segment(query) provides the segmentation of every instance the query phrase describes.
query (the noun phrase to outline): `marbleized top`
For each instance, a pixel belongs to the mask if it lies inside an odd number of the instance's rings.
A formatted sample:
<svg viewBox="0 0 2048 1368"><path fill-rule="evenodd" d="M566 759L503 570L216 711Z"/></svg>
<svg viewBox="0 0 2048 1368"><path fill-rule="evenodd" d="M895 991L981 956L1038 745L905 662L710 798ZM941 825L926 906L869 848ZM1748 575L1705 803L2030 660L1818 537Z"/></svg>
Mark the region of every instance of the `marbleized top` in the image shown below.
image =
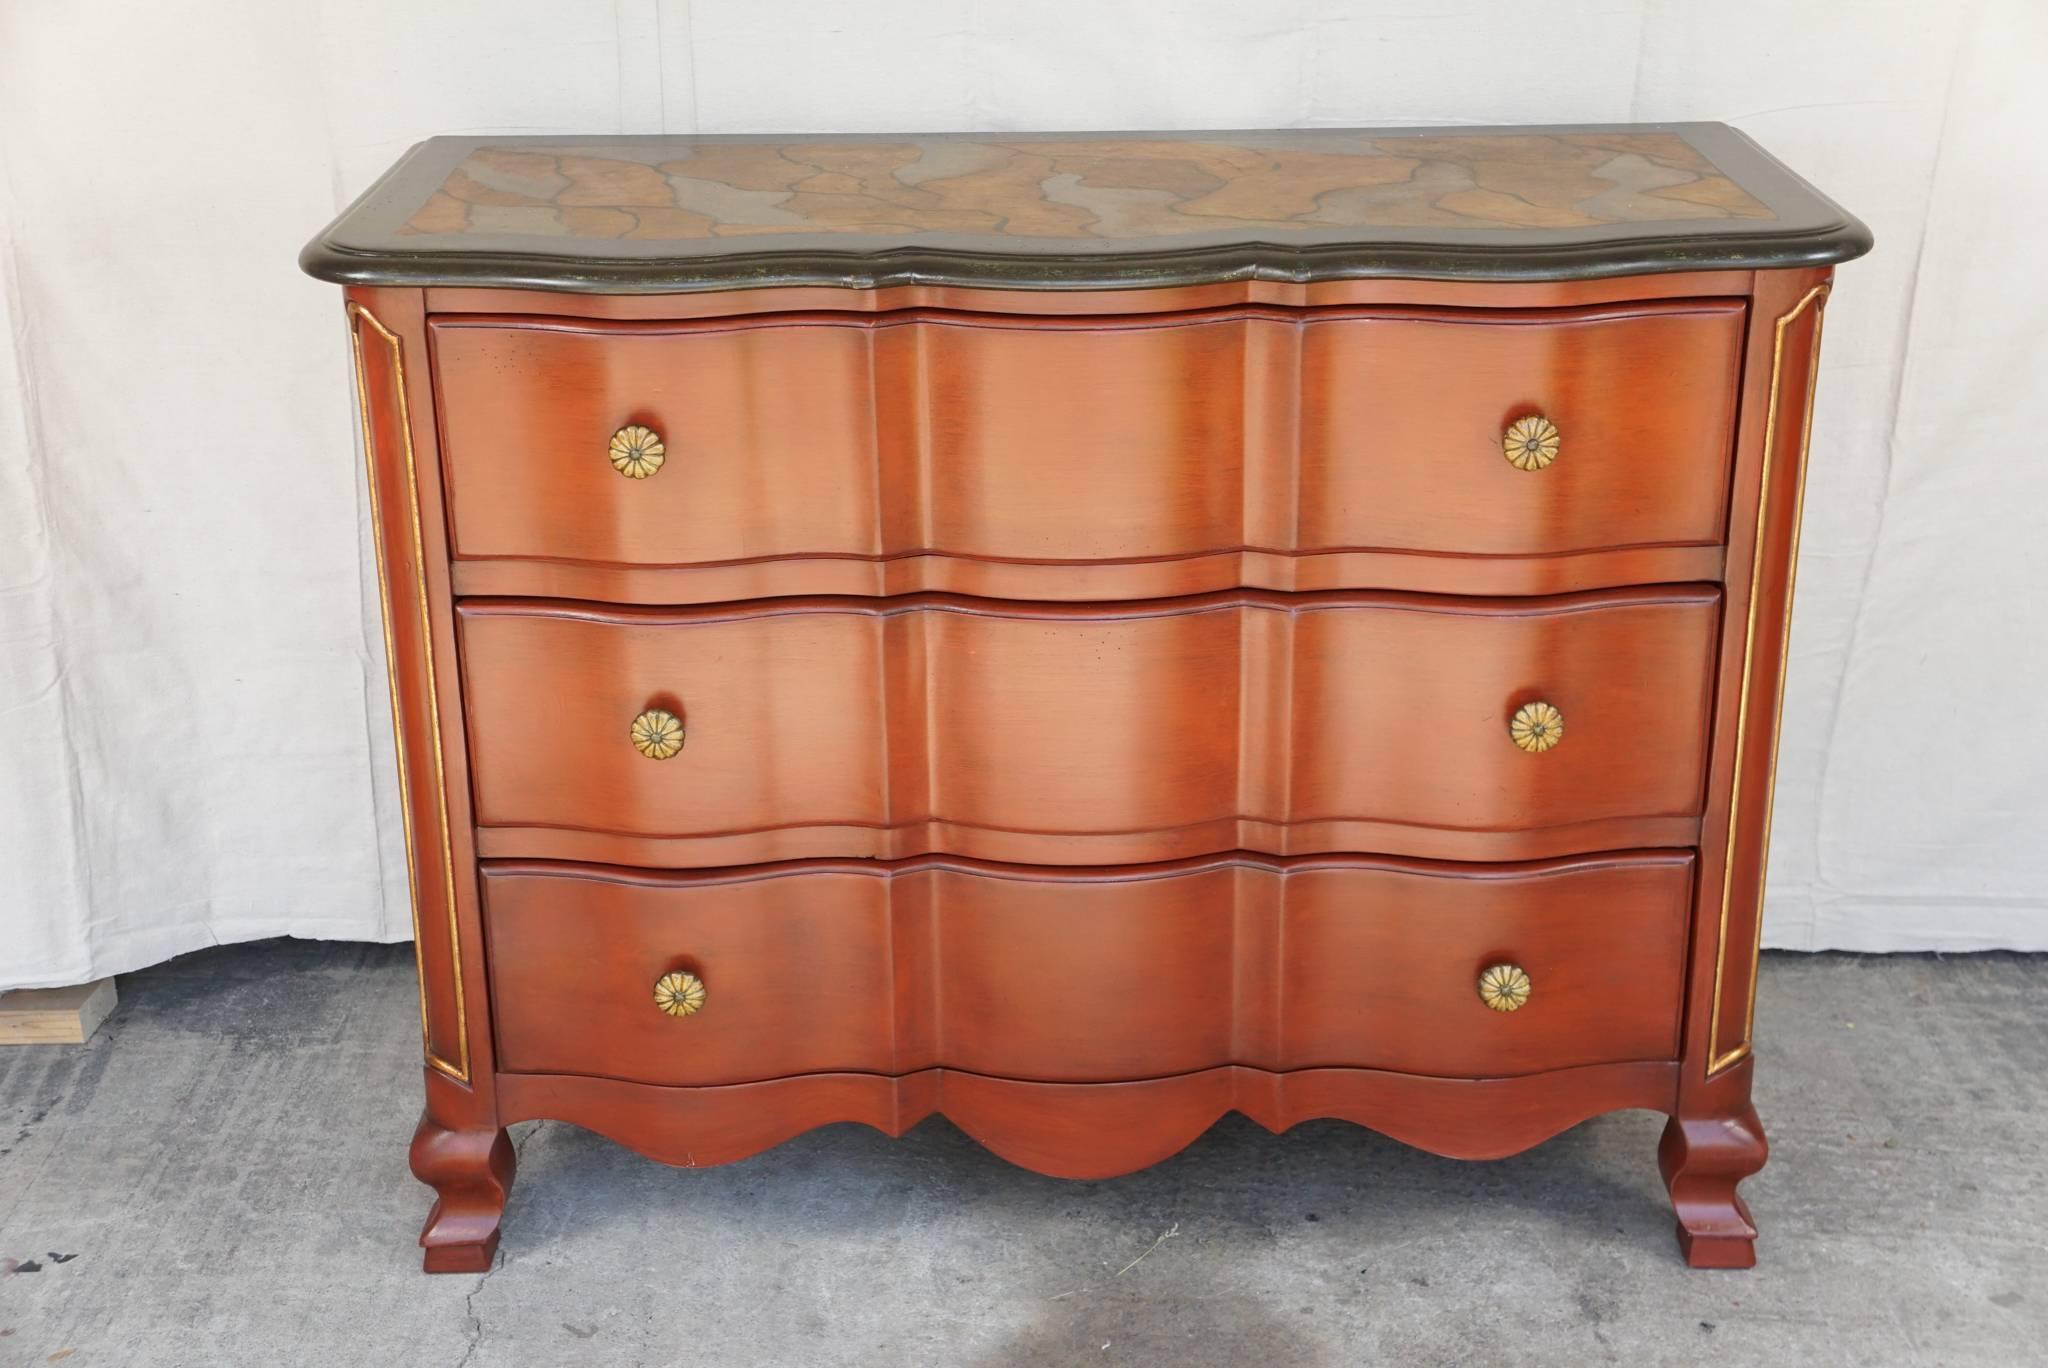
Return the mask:
<svg viewBox="0 0 2048 1368"><path fill-rule="evenodd" d="M1192 283L1245 278L1304 280L1379 275L1490 279L1542 279L1648 271L1815 264L1855 257L1870 246L1866 229L1733 130L1717 123L1558 128L1333 130L1214 133L962 134L895 137L591 137L437 138L417 146L304 251L301 263L315 276L349 283L510 285L608 292L644 292L771 284L881 285L916 281L1051 287Z"/></svg>

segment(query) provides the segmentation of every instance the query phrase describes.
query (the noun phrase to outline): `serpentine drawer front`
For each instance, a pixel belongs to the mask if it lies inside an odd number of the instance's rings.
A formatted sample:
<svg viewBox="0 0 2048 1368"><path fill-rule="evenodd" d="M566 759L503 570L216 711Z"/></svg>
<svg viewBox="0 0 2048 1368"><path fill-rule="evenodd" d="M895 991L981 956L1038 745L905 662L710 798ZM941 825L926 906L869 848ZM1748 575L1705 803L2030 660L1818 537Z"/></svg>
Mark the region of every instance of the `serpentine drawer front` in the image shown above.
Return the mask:
<svg viewBox="0 0 2048 1368"><path fill-rule="evenodd" d="M746 608L659 610L480 600L460 606L479 853L670 865L849 855L888 858L931 851L1050 864L1159 860L1242 847L1275 853L1356 849L1445 858L1526 858L1581 850L1697 842L1719 591L1703 586L1616 590L1556 599L1466 600L1358 593L1296 596L1251 592L1132 604L1044 606L936 598L769 601ZM633 721L653 709L676 719L679 748L655 757L634 744ZM1515 725L1548 709L1539 750Z"/></svg>
<svg viewBox="0 0 2048 1368"><path fill-rule="evenodd" d="M1693 859L1682 852L1580 858L1548 864L1465 867L1333 855L1280 863L1239 857L1064 873L930 857L894 865L839 862L667 876L552 863L483 867L500 1067L521 1072L609 1075L665 1086L732 1083L838 1070L897 1075L940 1066L1013 1079L1090 1082L1166 1077L1234 1063L1275 1071L1342 1065L1476 1079L1630 1060L1674 1060ZM699 1010L675 1017L657 1007L653 987L670 973L689 973L704 989Z"/></svg>
<svg viewBox="0 0 2048 1368"><path fill-rule="evenodd" d="M1050 318L908 310L870 316L801 314L659 322L453 317L430 322L457 562L495 561L496 592L544 592L560 566L580 568L594 587L598 567L707 567L780 558L829 564L818 589L858 592L895 562L894 587L996 592L1030 582L1030 563L1105 567L1097 580L1068 576L1075 597L1123 597L1146 561L1202 562L1152 574L1163 594L1237 583L1217 575L1242 548L1261 572L1252 583L1287 589L1297 556L1322 583L1337 583L1346 551L1396 551L1504 558L1575 556L1640 546L1716 547L1723 535L1745 303L1726 299L1652 301L1563 310L1221 308L1167 316ZM636 596L692 593L695 577L618 575ZM660 459L615 466L612 440L632 428Z"/></svg>
<svg viewBox="0 0 2048 1368"><path fill-rule="evenodd" d="M1747 1267L1757 1231L1736 1188L1767 1153L1751 1097L1754 988L1777 725L1822 316L1835 264L1868 250L1864 228L1732 129L1690 124L1536 129L938 136L886 140L668 136L435 139L415 149L304 251L308 271L344 284L385 624L419 968L426 1104L410 1159L437 1197L420 1238L430 1272L488 1269L516 1162L507 1126L553 1117L686 1167L733 1160L835 1120L900 1132L941 1112L999 1155L1047 1174L1101 1179L1167 1159L1231 1109L1273 1129L1338 1116L1447 1156L1499 1158L1618 1108L1666 1113L1658 1158L1690 1263Z"/></svg>

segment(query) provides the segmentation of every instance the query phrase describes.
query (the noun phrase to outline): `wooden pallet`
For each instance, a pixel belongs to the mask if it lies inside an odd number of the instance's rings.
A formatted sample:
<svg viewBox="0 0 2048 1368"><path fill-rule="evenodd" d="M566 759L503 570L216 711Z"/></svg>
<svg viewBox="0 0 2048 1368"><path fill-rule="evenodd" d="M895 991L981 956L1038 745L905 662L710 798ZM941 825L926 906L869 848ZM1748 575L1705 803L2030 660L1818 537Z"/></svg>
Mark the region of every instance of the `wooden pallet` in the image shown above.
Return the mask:
<svg viewBox="0 0 2048 1368"><path fill-rule="evenodd" d="M42 989L17 989L0 994L0 1045L80 1044L88 1040L111 1012L117 1000L113 977L86 984Z"/></svg>

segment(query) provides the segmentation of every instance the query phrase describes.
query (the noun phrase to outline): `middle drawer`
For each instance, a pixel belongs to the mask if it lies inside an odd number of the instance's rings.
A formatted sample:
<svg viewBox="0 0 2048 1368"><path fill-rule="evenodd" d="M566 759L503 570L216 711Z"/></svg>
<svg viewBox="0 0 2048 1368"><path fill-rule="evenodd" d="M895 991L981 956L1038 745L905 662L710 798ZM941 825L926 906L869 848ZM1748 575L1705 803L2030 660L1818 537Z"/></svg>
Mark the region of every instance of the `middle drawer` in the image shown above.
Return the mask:
<svg viewBox="0 0 2048 1368"><path fill-rule="evenodd" d="M560 858L655 866L725 865L816 856L902 857L930 851L1046 865L1159 861L1238 848L1276 854L1357 849L1441 859L1527 859L1594 850L1697 843L1720 593L1712 586L1653 586L1543 599L1490 600L1365 593L1290 596L1253 591L1118 605L1021 604L921 595L900 599L792 599L732 607L645 609L477 599L458 605L480 856Z"/></svg>

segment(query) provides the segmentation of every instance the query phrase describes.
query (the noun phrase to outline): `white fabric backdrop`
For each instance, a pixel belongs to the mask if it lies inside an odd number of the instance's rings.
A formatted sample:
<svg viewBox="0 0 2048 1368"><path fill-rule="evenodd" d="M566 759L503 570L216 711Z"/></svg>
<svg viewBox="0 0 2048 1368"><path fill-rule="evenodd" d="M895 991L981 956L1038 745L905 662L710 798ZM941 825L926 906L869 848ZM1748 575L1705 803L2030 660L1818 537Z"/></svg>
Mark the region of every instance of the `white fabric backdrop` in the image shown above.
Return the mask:
<svg viewBox="0 0 2048 1368"><path fill-rule="evenodd" d="M1176 0L459 0L364 2L12 0L0 5L0 764L0 986L78 982L213 943L277 934L399 940L409 932L375 601L361 570L365 525L338 292L296 273L300 244L411 142L435 132L846 131L1722 119L1741 127L1873 224L1878 253L1844 269L1829 311L1769 888L1768 941L1793 948L2048 948L2048 754L2040 695L2048 669L2048 475L2038 415L2048 378L2048 287L2040 225L2048 221L2048 7L2039 0L1608 0L1597 6L1557 0Z"/></svg>

